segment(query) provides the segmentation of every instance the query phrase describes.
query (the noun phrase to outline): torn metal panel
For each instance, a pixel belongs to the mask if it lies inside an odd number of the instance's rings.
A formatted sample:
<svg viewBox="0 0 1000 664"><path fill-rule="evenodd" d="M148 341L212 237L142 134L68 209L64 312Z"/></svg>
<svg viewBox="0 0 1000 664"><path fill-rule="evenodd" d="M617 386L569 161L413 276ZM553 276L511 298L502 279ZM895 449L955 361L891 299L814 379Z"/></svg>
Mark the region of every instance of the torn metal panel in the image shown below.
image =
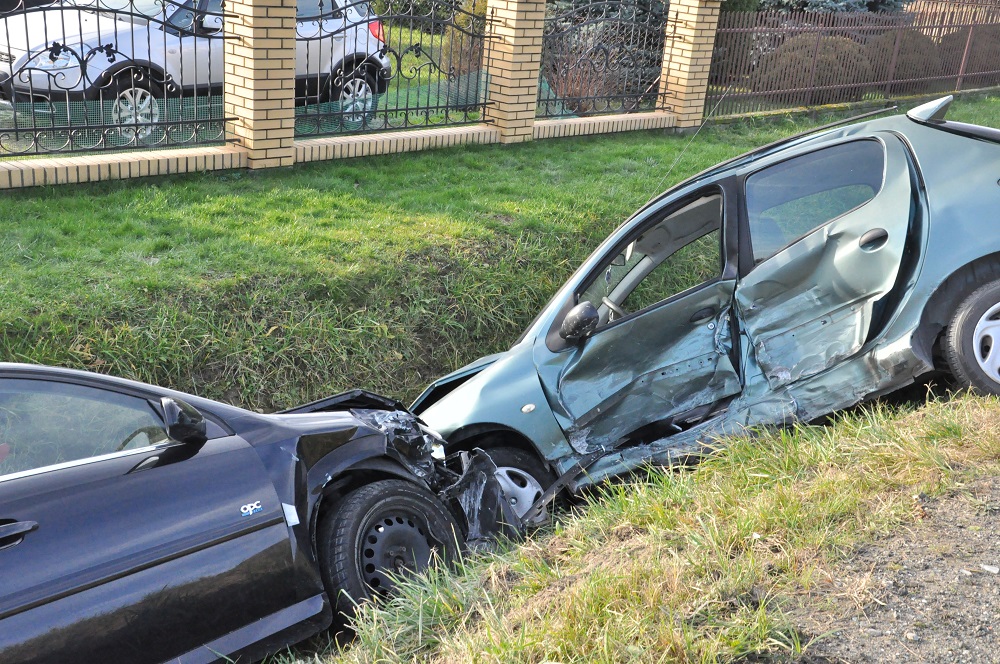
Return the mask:
<svg viewBox="0 0 1000 664"><path fill-rule="evenodd" d="M638 428L706 403L710 403L740 391L739 377L729 357L732 346L728 309L735 283L721 279L716 283L667 303L641 316L629 319L596 334L578 349L559 379L558 393L561 404L573 421L565 427L571 446L582 455L616 441ZM707 318L693 324L703 312L711 312Z"/></svg>
<svg viewBox="0 0 1000 664"><path fill-rule="evenodd" d="M442 442L435 434L421 425L415 416L404 410L384 410L352 409L351 413L360 420L371 425L385 434L389 444L387 452L420 479L429 480L435 475L435 462L433 455L435 446L441 446Z"/></svg>
<svg viewBox="0 0 1000 664"><path fill-rule="evenodd" d="M903 146L895 136L886 136L883 141L887 163L896 167L886 169L882 188L873 199L797 241L751 271L736 288L736 301L740 319L773 389L820 372L858 351L868 337L874 303L891 289L896 281L910 223L912 194L909 169L897 167L907 163Z"/></svg>

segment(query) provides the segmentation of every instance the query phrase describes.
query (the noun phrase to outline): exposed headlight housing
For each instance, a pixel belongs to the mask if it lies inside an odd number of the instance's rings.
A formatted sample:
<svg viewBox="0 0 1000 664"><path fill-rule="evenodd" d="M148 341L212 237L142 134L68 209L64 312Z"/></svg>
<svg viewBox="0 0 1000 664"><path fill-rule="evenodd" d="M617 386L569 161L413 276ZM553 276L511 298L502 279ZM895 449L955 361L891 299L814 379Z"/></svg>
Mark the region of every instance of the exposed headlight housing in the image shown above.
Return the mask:
<svg viewBox="0 0 1000 664"><path fill-rule="evenodd" d="M58 54L53 56L51 51L44 52L35 57L31 66L45 70L54 70L71 68L76 66L76 59L72 53L67 49L61 49Z"/></svg>

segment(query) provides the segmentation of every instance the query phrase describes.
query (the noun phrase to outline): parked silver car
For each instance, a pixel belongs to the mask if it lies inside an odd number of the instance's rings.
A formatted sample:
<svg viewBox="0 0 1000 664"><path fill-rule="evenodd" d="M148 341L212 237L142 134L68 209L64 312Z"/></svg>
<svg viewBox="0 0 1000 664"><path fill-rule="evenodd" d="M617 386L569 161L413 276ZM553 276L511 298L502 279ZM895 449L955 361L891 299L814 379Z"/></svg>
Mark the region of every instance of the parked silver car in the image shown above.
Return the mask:
<svg viewBox="0 0 1000 664"><path fill-rule="evenodd" d="M22 101L36 104L40 113L50 112L53 104L77 102L110 102L112 116L101 115L104 124L132 126L140 138L151 133L158 122L165 120L165 99L218 98L224 83L225 14L222 0L69 0L9 13L0 22L0 98L10 107ZM298 0L297 16L296 98L300 103L339 102L345 115L365 117L374 111L377 95L386 91L391 74L383 23L366 2L343 2L339 0Z"/></svg>

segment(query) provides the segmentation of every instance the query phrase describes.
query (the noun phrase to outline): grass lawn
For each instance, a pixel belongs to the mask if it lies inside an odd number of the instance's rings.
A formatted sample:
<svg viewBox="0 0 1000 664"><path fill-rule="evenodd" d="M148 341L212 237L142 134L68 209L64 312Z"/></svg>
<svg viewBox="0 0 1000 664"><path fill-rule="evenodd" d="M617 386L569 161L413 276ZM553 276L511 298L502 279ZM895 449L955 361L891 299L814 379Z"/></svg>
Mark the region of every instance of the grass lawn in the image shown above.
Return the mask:
<svg viewBox="0 0 1000 664"><path fill-rule="evenodd" d="M508 347L557 287L604 236L651 196L714 163L809 126L801 119L710 128L702 132L669 176L665 176L689 138L654 132L535 142L514 147L482 146L304 165L282 170L212 173L87 185L38 188L7 193L0 217L0 359L54 364L112 373L265 410L287 407L352 387L364 387L409 401L428 381L479 356ZM1000 102L989 99L956 103L954 117L1000 126Z"/></svg>
<svg viewBox="0 0 1000 664"><path fill-rule="evenodd" d="M0 359L85 368L130 377L268 411L354 387L365 387L409 401L435 376L509 345L557 287L604 236L651 196L714 163L810 126L815 121L789 119L707 128L668 174L689 139L657 132L547 141L514 146L484 146L306 165L284 170L204 174L7 193L0 214ZM726 451L688 472L659 473L602 488L580 512L506 552L471 560L454 572L434 571L405 585L401 597L361 615L356 646L343 653L324 636L273 661L439 662L704 662L800 652L815 635L803 634L786 620L786 610L832 593L830 566L861 542L918 517L912 494L947 492L978 473L1000 473L1000 404L968 397L911 411L861 410L841 417L837 424L730 442ZM956 102L953 118L1000 127L1000 99Z"/></svg>
<svg viewBox="0 0 1000 664"><path fill-rule="evenodd" d="M834 660L808 658L811 646L834 635L801 629L793 615L812 615L817 623L837 605L848 604L856 616L884 590L870 575L849 579L838 573L838 564L851 556L858 543L873 540L922 517L922 501L964 491L978 477L1000 475L1000 404L997 400L963 397L900 410L877 406L843 415L831 426L803 426L779 434L728 440L726 450L692 469L673 472L650 471L647 476L601 488L576 512L507 551L470 560L454 572L433 571L404 583L399 596L380 608L367 606L357 622L357 640L350 648L339 648L325 635L271 659L267 664L399 664L422 661L441 664L538 662L579 663L809 662ZM972 606L979 601L973 592L964 599ZM957 602L969 591L955 588Z"/></svg>

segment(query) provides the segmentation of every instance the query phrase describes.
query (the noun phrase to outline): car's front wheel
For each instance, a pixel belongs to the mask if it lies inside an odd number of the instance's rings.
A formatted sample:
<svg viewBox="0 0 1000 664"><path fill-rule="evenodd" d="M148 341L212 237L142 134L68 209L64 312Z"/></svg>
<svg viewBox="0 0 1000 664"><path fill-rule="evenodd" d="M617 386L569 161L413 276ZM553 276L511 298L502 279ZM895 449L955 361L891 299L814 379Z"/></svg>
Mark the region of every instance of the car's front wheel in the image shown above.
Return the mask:
<svg viewBox="0 0 1000 664"><path fill-rule="evenodd" d="M1000 394L1000 279L981 286L964 299L957 307L950 322L945 339L945 351L948 364L957 382L962 386L987 394Z"/></svg>
<svg viewBox="0 0 1000 664"><path fill-rule="evenodd" d="M516 516L521 517L540 498L545 489L552 485L556 478L534 454L518 448L508 447L495 447L485 450L497 467L497 479ZM536 525L547 519L544 512L529 523Z"/></svg>
<svg viewBox="0 0 1000 664"><path fill-rule="evenodd" d="M374 482L357 489L349 494L321 519L316 537L324 582L339 615L350 618L358 602L384 596L393 589L396 577L424 570L433 562L453 559L459 550L460 533L457 523L445 507L434 495L409 482L394 479Z"/></svg>

